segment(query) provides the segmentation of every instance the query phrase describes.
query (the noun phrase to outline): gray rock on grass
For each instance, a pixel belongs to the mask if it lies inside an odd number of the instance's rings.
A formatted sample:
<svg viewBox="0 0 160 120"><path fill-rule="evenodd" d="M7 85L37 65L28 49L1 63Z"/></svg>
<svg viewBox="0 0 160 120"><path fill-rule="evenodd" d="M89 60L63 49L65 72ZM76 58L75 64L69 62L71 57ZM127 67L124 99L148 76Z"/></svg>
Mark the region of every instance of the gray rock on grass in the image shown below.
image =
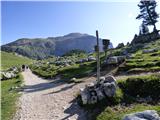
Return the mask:
<svg viewBox="0 0 160 120"><path fill-rule="evenodd" d="M158 114L155 110L146 110L142 112L139 112L131 114L125 116L122 120L160 120L160 116Z"/></svg>
<svg viewBox="0 0 160 120"><path fill-rule="evenodd" d="M108 76L106 77L102 77L101 76L100 81L96 81L95 83L91 83L87 85L86 86L84 89L80 89L81 97L83 104L94 104L101 100L107 96L108 97L113 97L115 95L117 86L116 81L116 79L112 76Z"/></svg>

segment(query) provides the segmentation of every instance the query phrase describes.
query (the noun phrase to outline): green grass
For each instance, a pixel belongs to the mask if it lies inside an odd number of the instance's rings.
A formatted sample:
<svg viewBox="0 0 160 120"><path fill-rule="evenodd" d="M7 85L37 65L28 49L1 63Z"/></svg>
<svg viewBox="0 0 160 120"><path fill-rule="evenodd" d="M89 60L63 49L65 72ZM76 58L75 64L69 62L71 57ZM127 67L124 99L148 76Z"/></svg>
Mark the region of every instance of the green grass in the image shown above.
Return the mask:
<svg viewBox="0 0 160 120"><path fill-rule="evenodd" d="M56 76L57 75L58 67L54 65L51 65L43 64L39 66L33 65L34 64L30 65L30 67L33 73L34 73L41 77L48 78L52 78Z"/></svg>
<svg viewBox="0 0 160 120"><path fill-rule="evenodd" d="M81 78L86 76L93 72L95 69L96 63L94 62L87 62L82 65L76 64L66 67L60 68L59 67L54 65L55 64L47 64L49 65L45 64L45 63L38 66L37 66L33 64L30 67L33 73L34 73L40 76L41 77L48 78L52 78L56 76L57 75L61 75L62 79L67 80L69 81L67 82L71 82L70 80L75 77L77 81ZM75 80L74 82L76 82Z"/></svg>
<svg viewBox="0 0 160 120"><path fill-rule="evenodd" d="M160 106L158 105L141 104L140 104L132 104L132 105L125 107L127 106L122 106L118 105L113 107L107 107L101 114L97 116L96 120L122 120L123 117L127 114L133 113L146 110L156 110L160 115Z"/></svg>
<svg viewBox="0 0 160 120"><path fill-rule="evenodd" d="M96 62L94 61L90 62L86 62L80 65L81 64L74 64L76 61L87 57L88 55L85 53L82 54L73 54L68 56L64 56L60 58L61 63L62 62L67 60L71 60L73 64L69 66L65 66L61 67L54 64L55 59L56 61L55 57L50 58L39 61L35 64L30 65L32 72L40 76L40 77L49 78L53 78L57 75L60 75L64 80L68 80L68 82L72 82L69 80L74 77L78 78L76 80L78 81L79 79L88 75L94 71L96 66ZM95 56L95 54L92 55ZM46 64L49 63L51 64Z"/></svg>
<svg viewBox="0 0 160 120"><path fill-rule="evenodd" d="M76 65L64 68L59 70L59 74L63 76L62 77L66 79L70 79L74 77L79 78L85 77L86 76L93 72L95 70L95 66L96 66L95 62L85 62L87 63L83 63L85 64L81 66L80 65Z"/></svg>
<svg viewBox="0 0 160 120"><path fill-rule="evenodd" d="M21 95L19 95L17 90L15 89L11 90L11 88L15 87L19 87L22 83L22 79L23 79L21 75L18 75L18 77L11 79L3 81L1 81L1 106L2 104L1 108L1 112L2 116L1 114L3 120L11 120L11 119L16 111L16 102L18 98ZM13 53L9 53L1 51L1 70L5 70L9 69L9 68L14 66L19 67L23 64L28 64L32 63L32 60L25 57L18 56Z"/></svg>
<svg viewBox="0 0 160 120"><path fill-rule="evenodd" d="M16 89L12 89L10 88L16 87L20 87L20 86L22 83L22 79L23 79L21 75L17 77L18 78L10 79L5 81L1 81L1 96L2 94L1 103L1 114L2 120L11 120L16 111L16 102L18 98L20 95Z"/></svg>
<svg viewBox="0 0 160 120"><path fill-rule="evenodd" d="M160 71L160 45L159 47L160 43L160 40L157 40L157 41L149 43L144 47L146 48L142 48L134 53L133 56L134 57L130 59L126 59L126 62L122 65L119 67L118 71L121 72L133 73L148 72L153 72ZM143 53L143 50L146 49L155 49L155 48L158 50L152 53Z"/></svg>
<svg viewBox="0 0 160 120"><path fill-rule="evenodd" d="M124 94L131 96L134 98L136 98L138 96L144 98L149 96L154 100L160 100L160 74L157 73L157 74L142 76L130 77L126 79L122 80L120 80L118 81L118 85L122 90Z"/></svg>
<svg viewBox="0 0 160 120"><path fill-rule="evenodd" d="M1 70L5 70L11 67L15 66L19 67L23 64L31 64L33 61L32 60L25 57L18 56L13 53L9 53L1 51L0 53L1 55Z"/></svg>
<svg viewBox="0 0 160 120"><path fill-rule="evenodd" d="M107 98L101 101L100 101L95 105L88 106L84 106L84 107L90 114L89 113L90 117L88 118L95 120L122 120L123 116L127 114L145 110L156 110L160 115L160 107L159 105L160 101L159 97L160 98L159 94L160 92L160 74L152 74L154 75L135 76L137 77L122 78L118 80L117 79L119 88L117 89L116 94L113 98ZM145 102L141 103L136 100L138 96L142 98L148 97L148 96L152 97L152 101L148 102Z"/></svg>

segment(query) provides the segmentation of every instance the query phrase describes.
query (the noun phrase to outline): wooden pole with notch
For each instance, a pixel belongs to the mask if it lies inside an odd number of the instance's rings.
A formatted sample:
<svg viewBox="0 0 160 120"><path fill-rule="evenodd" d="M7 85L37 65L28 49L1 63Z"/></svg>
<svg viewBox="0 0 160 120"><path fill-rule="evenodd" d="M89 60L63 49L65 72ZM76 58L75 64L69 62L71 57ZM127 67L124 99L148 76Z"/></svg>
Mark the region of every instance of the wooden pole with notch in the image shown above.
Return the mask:
<svg viewBox="0 0 160 120"><path fill-rule="evenodd" d="M96 30L97 44L97 80L99 83L100 79L100 59L99 46L99 39L98 30Z"/></svg>

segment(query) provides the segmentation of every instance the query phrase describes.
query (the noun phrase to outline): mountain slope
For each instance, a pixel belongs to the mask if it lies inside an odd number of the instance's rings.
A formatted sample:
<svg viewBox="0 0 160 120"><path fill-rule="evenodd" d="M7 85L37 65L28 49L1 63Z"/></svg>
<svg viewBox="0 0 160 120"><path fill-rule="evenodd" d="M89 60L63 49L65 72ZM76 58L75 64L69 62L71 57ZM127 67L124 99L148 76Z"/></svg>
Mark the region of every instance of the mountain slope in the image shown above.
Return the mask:
<svg viewBox="0 0 160 120"><path fill-rule="evenodd" d="M18 40L2 46L1 48L3 51L14 52L26 56L30 58L37 59L42 59L53 55L58 56L60 56L71 50L76 49L84 50L87 52L92 52L94 51L94 47L96 44L96 37L87 34L75 33L71 33L69 34L64 36L56 37L41 38L29 39L28 38L18 39ZM102 41L100 39L100 45L102 45ZM100 46L101 51L102 50L102 46ZM111 46L112 48L112 43Z"/></svg>
<svg viewBox="0 0 160 120"><path fill-rule="evenodd" d="M30 59L20 56L16 55L13 53L9 53L1 51L0 53L1 55L1 70L5 70L11 67L16 66L18 67L19 66L23 64L31 64L33 61Z"/></svg>

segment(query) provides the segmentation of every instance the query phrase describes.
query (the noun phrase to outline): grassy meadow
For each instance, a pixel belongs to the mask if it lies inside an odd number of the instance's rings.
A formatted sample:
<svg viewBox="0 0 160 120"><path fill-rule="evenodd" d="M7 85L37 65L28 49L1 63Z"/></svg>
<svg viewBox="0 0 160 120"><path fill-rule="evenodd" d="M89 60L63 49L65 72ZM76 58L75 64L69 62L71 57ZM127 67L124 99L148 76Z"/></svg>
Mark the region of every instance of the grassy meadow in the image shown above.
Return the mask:
<svg viewBox="0 0 160 120"><path fill-rule="evenodd" d="M6 80L2 81L1 82L1 114L2 120L11 120L16 111L16 101L19 99L17 98L21 95L18 92L18 90L20 87L23 81L23 78L20 73L16 78ZM10 53L4 52L1 51L1 70L6 70L10 68L11 67L15 66L17 67L21 67L22 64L29 64L33 61L29 59L24 57L15 55L14 53Z"/></svg>
<svg viewBox="0 0 160 120"><path fill-rule="evenodd" d="M118 88L116 93L114 97L106 100L106 99L99 102L98 104L94 105L88 105L84 107L89 113L88 118L88 119L97 120L122 120L123 117L127 114L147 110L156 110L160 116L160 105L159 101L160 97L159 92L160 94L160 74L154 74L152 75L140 76L124 78L118 80L118 84L119 88ZM153 100L143 101L139 101L140 98L147 98L149 95L152 99Z"/></svg>
<svg viewBox="0 0 160 120"><path fill-rule="evenodd" d="M133 53L131 58L130 59L126 59L126 62L123 64L119 66L118 72L134 73L147 72L155 72L160 71L160 40L157 40L157 41L149 43L150 44L143 45L143 47L139 50L138 50L134 53ZM153 49L157 49L153 52L147 53L142 52L145 50L150 50Z"/></svg>
<svg viewBox="0 0 160 120"><path fill-rule="evenodd" d="M32 62L32 60L25 57L15 55L15 53L9 53L1 51L0 53L1 55L1 70L5 70L11 67L15 66L19 67L23 64L31 64Z"/></svg>

